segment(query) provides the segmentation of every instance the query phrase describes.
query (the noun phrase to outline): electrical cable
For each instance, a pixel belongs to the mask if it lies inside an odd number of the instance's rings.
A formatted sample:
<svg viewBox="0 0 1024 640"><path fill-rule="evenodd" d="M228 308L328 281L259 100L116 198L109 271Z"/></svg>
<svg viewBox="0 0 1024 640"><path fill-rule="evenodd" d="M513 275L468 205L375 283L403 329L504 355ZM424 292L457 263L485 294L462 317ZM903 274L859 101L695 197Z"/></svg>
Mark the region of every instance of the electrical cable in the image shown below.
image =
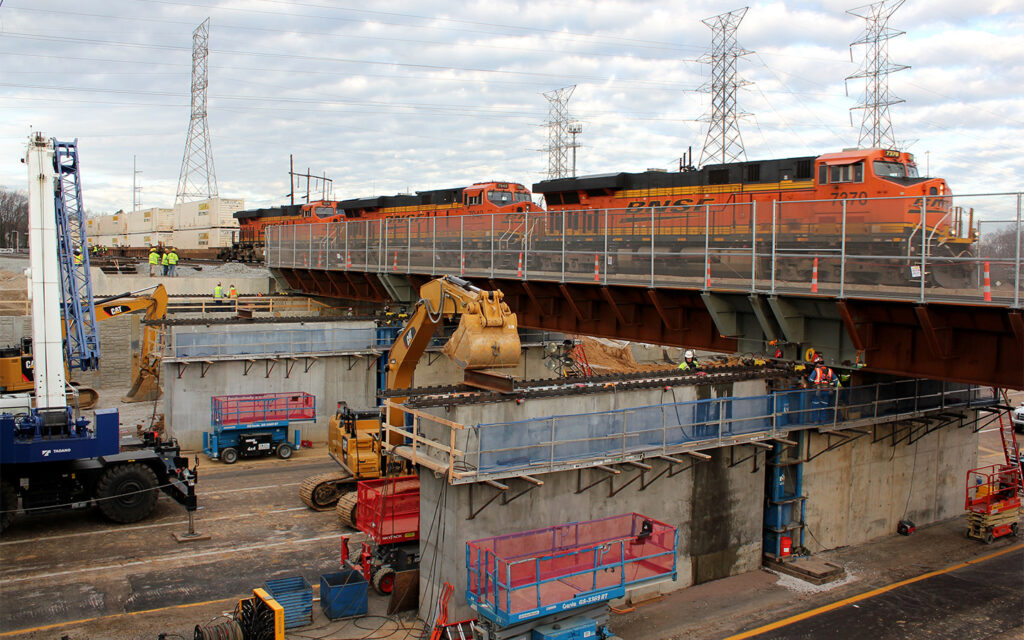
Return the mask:
<svg viewBox="0 0 1024 640"><path fill-rule="evenodd" d="M168 483L136 491L121 493L117 495L101 498L88 498L89 501L97 503L109 500L114 500L133 495L147 492L161 490L165 488L175 486L173 483ZM0 514L7 513L17 513L22 512L27 513L35 511L51 510L63 507L71 507L82 503L84 501L80 500L74 502L55 504L39 507L29 507L20 509L4 510L0 510Z"/></svg>

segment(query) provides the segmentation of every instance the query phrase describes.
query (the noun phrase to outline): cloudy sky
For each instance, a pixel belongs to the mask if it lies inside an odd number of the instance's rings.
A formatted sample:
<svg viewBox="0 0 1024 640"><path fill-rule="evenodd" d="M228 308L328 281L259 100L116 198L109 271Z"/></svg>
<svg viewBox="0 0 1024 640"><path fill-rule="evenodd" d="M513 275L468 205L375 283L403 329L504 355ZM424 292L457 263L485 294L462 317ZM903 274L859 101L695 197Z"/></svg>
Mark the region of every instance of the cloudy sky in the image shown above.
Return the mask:
<svg viewBox="0 0 1024 640"><path fill-rule="evenodd" d="M699 154L709 96L699 90L708 78L708 66L696 61L709 46L711 32L700 20L743 5L715 0L487 1L217 0L1 0L0 13L0 186L23 189L27 179L20 160L30 130L81 141L86 207L96 213L131 207L131 157L137 157L143 206L170 206L174 200L189 119L192 30L210 16L209 121L220 194L258 205L283 203L288 192L288 156L293 153L296 167L333 178L336 199L456 186L492 178L530 184L544 177L548 105L542 93L576 84L569 110L583 125L577 164L579 174L673 167L689 145ZM891 60L912 67L891 76L891 92L907 101L890 109L896 139L960 194L1024 189L1024 10L1018 0L906 0L889 25L908 33L890 41ZM755 2L738 30L738 42L753 53L740 60L741 77L752 83L739 92L740 109L750 114L740 125L749 160L833 152L858 143L859 112L849 116L864 86L851 81L847 97L843 79L857 71L863 50L849 51L865 22L845 12L858 6L849 0Z"/></svg>

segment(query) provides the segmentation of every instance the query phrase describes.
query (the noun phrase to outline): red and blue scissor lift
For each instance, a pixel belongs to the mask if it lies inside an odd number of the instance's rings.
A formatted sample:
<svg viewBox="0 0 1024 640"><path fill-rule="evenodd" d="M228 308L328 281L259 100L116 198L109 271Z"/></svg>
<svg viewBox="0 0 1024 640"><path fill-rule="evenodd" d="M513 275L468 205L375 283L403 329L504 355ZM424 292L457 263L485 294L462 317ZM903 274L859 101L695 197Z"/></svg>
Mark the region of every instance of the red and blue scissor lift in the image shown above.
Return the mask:
<svg viewBox="0 0 1024 640"><path fill-rule="evenodd" d="M623 597L629 589L675 579L678 539L676 528L636 512L601 519L560 525L467 542L466 554L467 576L466 599L479 616L473 627L477 640L569 640L585 639L612 640L617 638L608 627L610 601Z"/></svg>
<svg viewBox="0 0 1024 640"><path fill-rule="evenodd" d="M296 428L289 441L289 428L293 422L312 422L316 420L316 397L306 392L279 392L269 393L214 396L211 401L211 420L213 432L203 432L203 450L211 459L218 459L227 464L233 464L240 457L256 457L276 454L281 459L290 458L296 448L300 447L300 430Z"/></svg>

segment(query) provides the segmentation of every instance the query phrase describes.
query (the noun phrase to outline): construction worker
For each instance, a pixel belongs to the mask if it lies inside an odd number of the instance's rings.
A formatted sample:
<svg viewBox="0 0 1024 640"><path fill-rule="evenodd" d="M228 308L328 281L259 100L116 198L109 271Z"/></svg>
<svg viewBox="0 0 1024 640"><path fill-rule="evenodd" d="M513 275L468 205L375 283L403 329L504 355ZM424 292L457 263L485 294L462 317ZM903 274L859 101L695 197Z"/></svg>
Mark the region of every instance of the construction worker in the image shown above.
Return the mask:
<svg viewBox="0 0 1024 640"><path fill-rule="evenodd" d="M214 289L214 293L213 296L218 304L222 303L224 295L224 291L223 290L222 285L219 281Z"/></svg>
<svg viewBox="0 0 1024 640"><path fill-rule="evenodd" d="M84 263L84 258L80 249L76 248L74 251L74 262L76 265L80 265Z"/></svg>
<svg viewBox="0 0 1024 640"><path fill-rule="evenodd" d="M160 264L160 257L158 251L156 247L151 247L149 255L149 276L152 277L154 276L154 270L156 266Z"/></svg>
<svg viewBox="0 0 1024 640"><path fill-rule="evenodd" d="M169 276L173 277L175 274L175 267L178 262L179 258L174 248L175 247L170 247L167 257L168 264Z"/></svg>
<svg viewBox="0 0 1024 640"><path fill-rule="evenodd" d="M234 284L231 284L229 288L229 292L228 294L229 298L237 298L238 296L238 292Z"/></svg>
<svg viewBox="0 0 1024 640"><path fill-rule="evenodd" d="M825 360L821 354L816 354L813 361L816 366L808 378L811 383L817 387L840 386L839 380L832 369L825 364Z"/></svg>
<svg viewBox="0 0 1024 640"><path fill-rule="evenodd" d="M678 368L684 371L698 371L702 369L702 365L697 361L693 350L687 349L684 353L684 359Z"/></svg>
<svg viewBox="0 0 1024 640"><path fill-rule="evenodd" d="M167 276L169 268L169 261L168 250L165 248L161 257L160 263L162 267L162 275Z"/></svg>

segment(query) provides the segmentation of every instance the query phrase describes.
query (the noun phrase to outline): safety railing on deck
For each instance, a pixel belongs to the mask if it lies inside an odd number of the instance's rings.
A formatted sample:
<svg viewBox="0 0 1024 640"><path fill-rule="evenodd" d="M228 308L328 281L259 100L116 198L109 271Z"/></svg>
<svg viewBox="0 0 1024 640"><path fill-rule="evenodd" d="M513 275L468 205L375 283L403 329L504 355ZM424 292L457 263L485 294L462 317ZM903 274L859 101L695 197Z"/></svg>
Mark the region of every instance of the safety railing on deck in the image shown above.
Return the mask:
<svg viewBox="0 0 1024 640"><path fill-rule="evenodd" d="M535 474L719 447L780 436L793 430L854 428L870 424L908 419L948 409L984 406L998 402L992 389L931 380L910 380L847 388L798 389L757 396L716 398L590 413L548 416L503 423L464 425L421 411L398 406L413 417L406 427L384 426L407 443L392 448L399 455L446 475L453 484L524 474Z"/></svg>
<svg viewBox="0 0 1024 640"><path fill-rule="evenodd" d="M468 277L496 277L647 286L668 286L764 293L801 293L827 296L887 298L916 301L961 301L1021 306L1022 193L913 198L873 198L691 206L412 218L398 218L270 227L267 231L267 265L272 268L328 269L401 274L459 274Z"/></svg>

